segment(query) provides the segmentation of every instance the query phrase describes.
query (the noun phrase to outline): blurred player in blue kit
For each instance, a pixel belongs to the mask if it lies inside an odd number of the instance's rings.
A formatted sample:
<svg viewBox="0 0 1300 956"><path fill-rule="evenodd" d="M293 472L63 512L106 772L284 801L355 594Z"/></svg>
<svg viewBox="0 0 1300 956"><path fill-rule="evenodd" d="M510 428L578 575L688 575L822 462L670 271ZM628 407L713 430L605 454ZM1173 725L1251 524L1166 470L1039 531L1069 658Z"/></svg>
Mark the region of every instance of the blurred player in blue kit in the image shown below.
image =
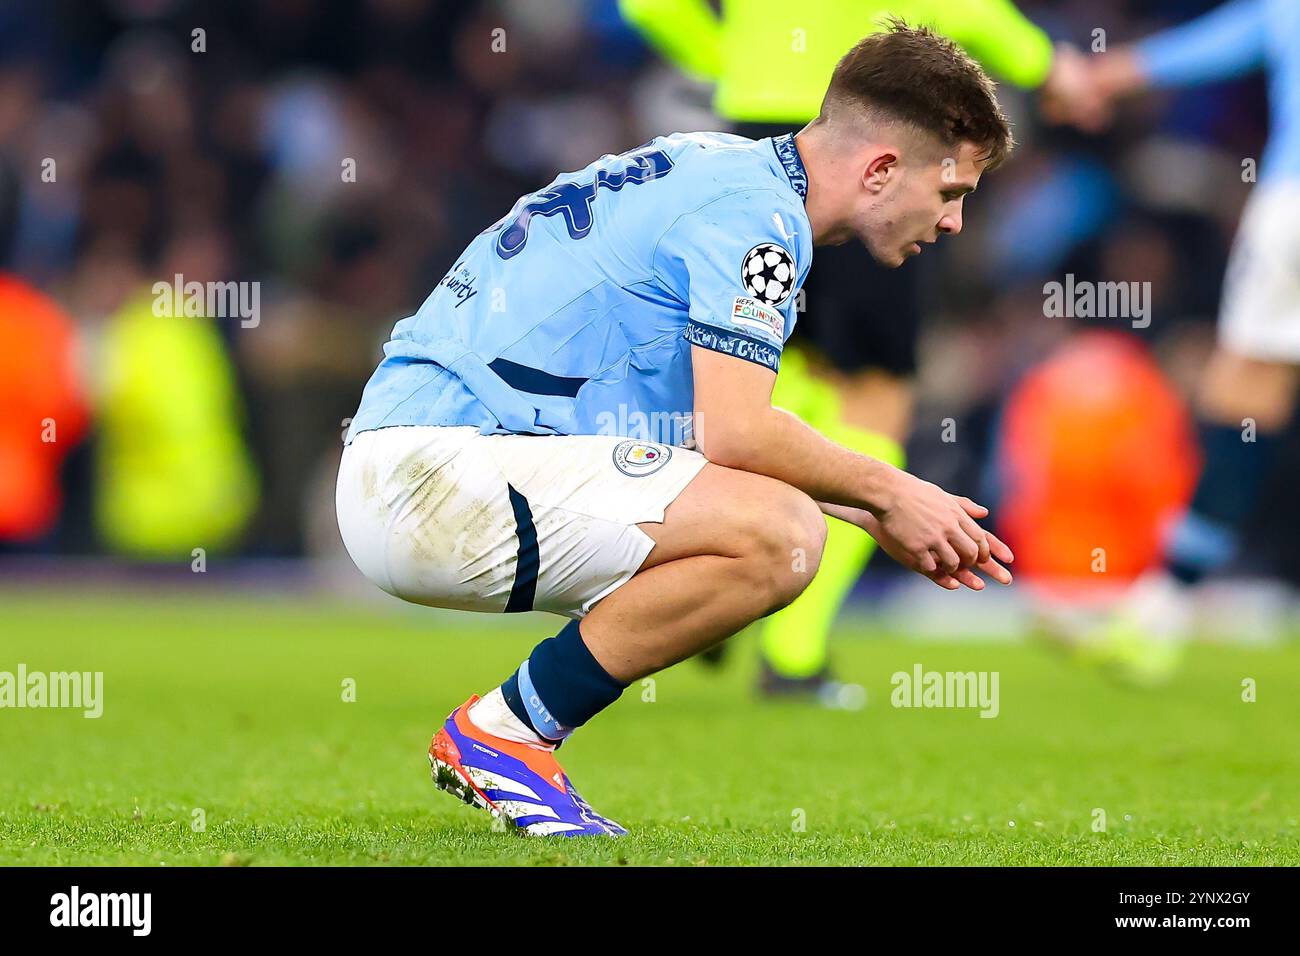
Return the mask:
<svg viewBox="0 0 1300 956"><path fill-rule="evenodd" d="M715 644L798 597L815 575L826 535L826 513L859 527L893 557L946 589L985 587L979 571L1006 585L1011 552L977 523L988 512L971 501L831 441L770 402L783 351L796 319L793 301L818 245L861 242L876 262L894 268L940 237L961 232L964 198L1012 148L1008 125L985 73L950 40L899 23L858 43L837 65L818 117L799 133L755 140L719 133L674 134L559 176L474 239L416 313L396 325L351 425L336 491L342 538L359 570L385 591L418 604L490 612L549 611L572 619L498 687L457 707L433 739L429 754L438 786L534 835L622 834L624 829L586 804L555 760L555 747L616 699L629 684Z"/></svg>
<svg viewBox="0 0 1300 956"><path fill-rule="evenodd" d="M1269 76L1270 141L1258 165L1258 180L1247 203L1228 265L1220 311L1217 345L1200 383L1197 405L1204 466L1190 506L1171 531L1162 565L1139 580L1096 639L1085 646L1085 655L1134 683L1158 683L1173 673L1193 624L1190 588L1229 563L1275 459L1281 436L1293 415L1300 364L1300 154L1300 4L1292 0L1234 0L1190 22L1091 58L1092 92L1109 102L1143 89L1175 88L1233 78L1264 68Z"/></svg>

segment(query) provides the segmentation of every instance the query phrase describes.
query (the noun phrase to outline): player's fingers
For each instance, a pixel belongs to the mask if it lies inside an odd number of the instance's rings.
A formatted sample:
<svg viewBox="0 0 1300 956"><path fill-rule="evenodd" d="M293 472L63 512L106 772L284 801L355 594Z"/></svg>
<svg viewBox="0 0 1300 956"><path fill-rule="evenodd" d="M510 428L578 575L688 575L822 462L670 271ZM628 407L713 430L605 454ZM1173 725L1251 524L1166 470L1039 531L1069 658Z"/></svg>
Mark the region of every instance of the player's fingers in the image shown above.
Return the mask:
<svg viewBox="0 0 1300 956"><path fill-rule="evenodd" d="M928 576L934 583L944 589L952 591L960 589L961 585L953 576L937 572Z"/></svg>
<svg viewBox="0 0 1300 956"><path fill-rule="evenodd" d="M1014 562L1014 555L1010 548L995 535L990 532L986 532L990 547L991 556L1004 563L1010 563Z"/></svg>
<svg viewBox="0 0 1300 956"><path fill-rule="evenodd" d="M989 510L985 507L975 502L969 498L961 496L955 496L961 505L964 511L973 518L984 518L989 514Z"/></svg>
<svg viewBox="0 0 1300 956"><path fill-rule="evenodd" d="M929 576L935 573L938 569L938 564L932 551L927 550L915 558L915 569L920 573Z"/></svg>
<svg viewBox="0 0 1300 956"><path fill-rule="evenodd" d="M936 558L939 569L948 575L954 572L963 564L963 559L950 541L942 541L930 549Z"/></svg>
<svg viewBox="0 0 1300 956"><path fill-rule="evenodd" d="M978 565L979 570L988 575L1001 584L1008 585L1012 583L1013 578L1010 572L996 561L991 559Z"/></svg>
<svg viewBox="0 0 1300 956"><path fill-rule="evenodd" d="M977 540L963 527L959 520L958 527L948 536L948 542L958 556L960 565L964 567L972 566L976 562L979 552L979 545Z"/></svg>
<svg viewBox="0 0 1300 956"><path fill-rule="evenodd" d="M961 584L974 591L981 591L986 587L985 582L972 570L968 568L964 568L958 570L953 577Z"/></svg>
<svg viewBox="0 0 1300 956"><path fill-rule="evenodd" d="M970 562L977 565L990 558L990 547L987 537L987 533L972 519L963 514L959 520L963 530L976 544L978 549L976 557Z"/></svg>

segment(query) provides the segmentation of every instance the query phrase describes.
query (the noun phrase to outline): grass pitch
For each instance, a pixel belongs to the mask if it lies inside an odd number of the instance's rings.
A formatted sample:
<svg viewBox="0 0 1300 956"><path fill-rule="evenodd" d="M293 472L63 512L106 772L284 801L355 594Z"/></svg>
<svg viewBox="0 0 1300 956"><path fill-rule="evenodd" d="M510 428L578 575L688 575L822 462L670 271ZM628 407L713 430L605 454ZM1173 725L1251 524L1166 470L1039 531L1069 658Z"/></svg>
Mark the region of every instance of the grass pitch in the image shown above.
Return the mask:
<svg viewBox="0 0 1300 956"><path fill-rule="evenodd" d="M1084 864L1145 865L1300 864L1300 648L1197 647L1176 683L1157 692L1124 691L1028 645L924 645L846 624L835 649L840 673L867 686L869 706L853 714L758 702L751 695L755 648L742 636L721 673L690 661L632 689L564 748L561 761L591 803L633 830L626 840L532 840L492 829L490 818L432 789L425 754L430 735L453 706L496 685L560 619L537 617L515 620L352 604L331 598L97 596L0 592L0 671L104 671L104 715L91 720L72 710L0 710L0 864L272 865L277 864ZM927 670L999 671L1000 714L983 720L975 710L900 709L890 706L890 676L920 664ZM1258 700L1242 701L1242 679L1255 679ZM355 702L343 700L348 679L355 682Z"/></svg>

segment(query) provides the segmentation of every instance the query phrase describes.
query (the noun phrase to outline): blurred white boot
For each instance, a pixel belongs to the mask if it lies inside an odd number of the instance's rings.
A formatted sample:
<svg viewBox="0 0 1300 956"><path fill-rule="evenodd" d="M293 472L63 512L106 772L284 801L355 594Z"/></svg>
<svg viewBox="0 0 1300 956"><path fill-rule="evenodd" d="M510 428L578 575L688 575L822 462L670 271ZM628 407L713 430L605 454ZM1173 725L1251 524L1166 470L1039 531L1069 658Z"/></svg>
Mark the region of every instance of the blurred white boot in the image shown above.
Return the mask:
<svg viewBox="0 0 1300 956"><path fill-rule="evenodd" d="M1193 592L1162 569L1149 572L1138 579L1116 608L1108 614L1102 624L1078 646L1080 660L1127 684L1146 687L1167 683L1177 670L1182 660L1193 622Z"/></svg>

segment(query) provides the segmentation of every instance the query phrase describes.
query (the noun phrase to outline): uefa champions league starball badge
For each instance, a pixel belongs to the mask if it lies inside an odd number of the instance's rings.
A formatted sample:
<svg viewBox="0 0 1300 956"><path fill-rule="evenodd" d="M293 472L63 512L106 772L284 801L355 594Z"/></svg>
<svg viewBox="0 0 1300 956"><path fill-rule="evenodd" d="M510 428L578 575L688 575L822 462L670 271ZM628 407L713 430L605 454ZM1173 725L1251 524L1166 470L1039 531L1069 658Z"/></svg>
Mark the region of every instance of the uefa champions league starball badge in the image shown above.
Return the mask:
<svg viewBox="0 0 1300 956"><path fill-rule="evenodd" d="M742 270L742 282L751 296L768 306L777 306L787 299L794 286L795 272L793 259L783 247L774 243L762 243L754 247L746 254Z"/></svg>

